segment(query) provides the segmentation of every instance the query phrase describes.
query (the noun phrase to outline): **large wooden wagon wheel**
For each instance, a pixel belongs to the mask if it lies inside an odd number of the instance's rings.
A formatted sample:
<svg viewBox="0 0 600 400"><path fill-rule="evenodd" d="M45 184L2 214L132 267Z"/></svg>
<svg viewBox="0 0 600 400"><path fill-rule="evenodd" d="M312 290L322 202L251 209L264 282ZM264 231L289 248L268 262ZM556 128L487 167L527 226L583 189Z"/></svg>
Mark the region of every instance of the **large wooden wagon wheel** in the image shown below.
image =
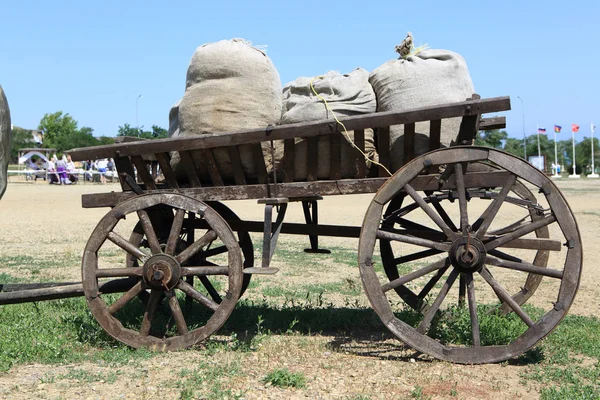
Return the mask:
<svg viewBox="0 0 600 400"><path fill-rule="evenodd" d="M133 347L146 347L159 351L172 350L187 347L207 338L221 327L231 314L241 293L243 282L242 253L236 237L228 225L218 213L206 204L192 198L176 194L151 194L137 197L122 203L111 210L97 225L86 245L82 265L82 273L84 293L91 311L97 321L111 336ZM117 232L120 224L131 216L139 218L149 243L149 250L134 245ZM208 294L187 283L189 277L210 277L223 276L224 295L220 302L214 301ZM197 254L218 240L227 250L222 265L189 263L190 260L198 260ZM98 281L105 278L127 278L133 280L131 289L119 296L105 295L98 290ZM190 213L206 224L207 229L185 246L180 246L181 234ZM102 260L115 249L112 243L138 260L137 266L115 265L110 258ZM156 234L164 229L160 221L171 220L167 243L162 246ZM182 308L179 300L185 297L194 299L193 309ZM158 211L172 218L150 218L150 213L155 215ZM149 291L146 302L140 301L140 295L145 291Z"/></svg>
<svg viewBox="0 0 600 400"><path fill-rule="evenodd" d="M379 238L379 246L383 267L387 278L391 281L399 278L401 270L409 263L442 253L442 250L431 249L400 254L393 247L393 240ZM385 210L382 221L382 228L386 230L403 229L413 230L414 235L422 226L411 219L411 212L420 208L418 203L410 202L402 207L408 195L402 191L390 201ZM520 205L525 209L524 214L534 221L544 218L539 212L539 207L536 197L524 184L517 180L512 187L504 202ZM406 304L417 311L425 313L430 305L424 300L432 286L439 280L435 279L418 294L403 285L394 288L395 292L404 300ZM457 229L445 209L445 204L456 202L450 190L443 193L427 190L423 200L439 213L456 232ZM527 277L524 284L512 297L520 306L527 301L533 294L541 282L542 276L530 273ZM493 199L489 194L488 188L468 190L466 198L471 203L478 200L488 203ZM530 258L533 264L540 267L546 267L550 251L538 249ZM534 231L537 238L549 238L548 226L542 226ZM495 170L486 165L478 164L475 172ZM522 221L515 218L518 223L497 230L516 229ZM502 307L503 312L507 312L511 309L504 303ZM464 289L459 297L460 303L464 302ZM464 287L464 280L460 283Z"/></svg>
<svg viewBox="0 0 600 400"><path fill-rule="evenodd" d="M243 256L243 268L250 268L254 266L254 250L252 240L248 231L239 226L237 230L232 228L238 237L238 242L241 248ZM212 242L211 246L201 249L190 261L202 263L202 265L217 265L221 255L227 253L227 247L223 244L214 247ZM188 213L184 221L178 242L178 247L181 251L194 242L195 230L199 229L196 217L194 213ZM150 246L141 221L135 225L129 240L131 244L146 251L150 251ZM215 211L231 226L231 222L237 223L241 220L231 209L221 202L205 202ZM200 276L199 281L214 301L220 303L223 295L215 287L209 276ZM166 246L170 227L172 223L172 218L165 218L164 213L159 210L155 218L164 220L159 222L160 226L167 224L166 229L162 229L162 235L158 234L158 240L161 246ZM250 282L252 274L243 274L243 280L242 291L240 297L244 294ZM126 262L128 267L139 267L139 261L135 256L129 255ZM190 276L185 279L189 284L194 285L194 277ZM144 299L146 294L142 293Z"/></svg>
<svg viewBox="0 0 600 400"><path fill-rule="evenodd" d="M359 266L365 290L371 304L386 326L400 339L415 349L439 359L461 363L483 363L500 361L522 354L555 328L571 306L579 284L582 262L581 240L573 214L559 190L546 176L521 159L497 150L470 146L438 150L414 159L390 178L380 189L369 206L362 227L359 246ZM403 268L397 279L390 280L377 271L372 261L377 240L393 241L413 246L411 268ZM485 309L491 298L504 305L515 313L506 314L496 313L493 318L516 319L521 324L512 337L498 343L488 324L480 325L490 317ZM383 210L403 194L415 204L424 218L398 228L384 220ZM456 317L461 297L466 298L465 312L471 326L464 344L449 341L438 333L438 323L443 325L445 316ZM506 288L515 277L523 281L517 274L530 275L547 280L542 298L539 289L530 301L535 303L536 309L521 306L522 299L513 297ZM507 201L512 190L523 202L522 207L531 208L521 185L532 186L543 195L546 203L535 206L536 218L527 217L507 224L513 217L513 208L518 206ZM423 313L407 312L397 300L395 288L412 288L411 292L420 301L431 300ZM451 213L431 203L434 195L455 198L457 213ZM541 249L552 251L550 261L536 257L531 263L521 257L524 251L539 254ZM476 196L492 197L485 208L473 210L469 200ZM493 171L473 173L471 165L484 163ZM535 232L546 226L551 238L537 237Z"/></svg>

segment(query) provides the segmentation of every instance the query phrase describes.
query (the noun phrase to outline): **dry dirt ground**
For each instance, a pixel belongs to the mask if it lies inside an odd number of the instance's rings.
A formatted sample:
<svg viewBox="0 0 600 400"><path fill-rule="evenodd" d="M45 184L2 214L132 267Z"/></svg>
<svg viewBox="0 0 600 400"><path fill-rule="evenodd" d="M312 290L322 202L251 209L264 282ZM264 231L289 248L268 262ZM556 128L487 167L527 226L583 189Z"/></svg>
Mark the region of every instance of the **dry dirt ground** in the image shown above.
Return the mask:
<svg viewBox="0 0 600 400"><path fill-rule="evenodd" d="M423 396L436 398L490 399L495 398L537 398L539 389L519 378L523 366L502 364L475 366L464 366L412 358L414 354L409 349L388 358L376 355L386 351L391 341L352 340L333 346L334 338L323 335L290 334L286 335L268 335L254 352L218 352L209 357L194 350L187 350L134 361L115 370L107 365L88 363L73 365L18 365L0 376L0 397L18 398L88 398L92 399L133 398L178 398L182 389L176 385L186 371L201 366L231 366L236 372L224 382L225 387L235 393L243 392L246 399L263 399L314 398L318 399L405 398L419 396L414 391L418 386ZM84 184L65 186L12 182L0 204L0 257L31 255L44 259L64 260L64 267L42 270L45 279L78 280L80 272L80 256L90 233L107 209L81 209L81 194L121 190L117 184ZM596 244L600 233L600 180L570 180L563 178L558 184L567 199L578 222L584 246L584 267L579 292L570 313L600 317L600 287L596 279L600 272L600 247ZM250 288L247 296L258 299L271 287L276 287L275 280L285 289L310 281L320 283L339 281L339 271L334 268L335 258L325 257L312 266L285 269L286 261L276 257L274 263L283 269L276 277L265 277L258 287ZM329 197L320 202L320 222L326 224L343 224L359 226L372 195ZM308 383L304 389L280 389L261 382L264 375L277 367L305 374ZM242 219L262 220L262 208L252 200L228 203ZM356 239L321 238L322 247L351 251L357 247ZM0 273L5 272L17 277L36 279L41 271L38 267L24 265L9 271L0 264ZM307 246L307 238L284 236L280 243L284 252L299 251ZM76 377L78 373L112 377L85 383L76 379L51 379L60 376ZM293 204L286 218L287 222L304 222L300 204ZM346 281L361 286L357 268L345 268ZM337 293L327 293L327 300L343 307L344 296ZM544 296L546 288L542 284L536 305L549 302ZM369 305L362 292L354 300L361 305ZM254 237L256 249L260 237ZM505 275L506 282L510 281L511 275Z"/></svg>

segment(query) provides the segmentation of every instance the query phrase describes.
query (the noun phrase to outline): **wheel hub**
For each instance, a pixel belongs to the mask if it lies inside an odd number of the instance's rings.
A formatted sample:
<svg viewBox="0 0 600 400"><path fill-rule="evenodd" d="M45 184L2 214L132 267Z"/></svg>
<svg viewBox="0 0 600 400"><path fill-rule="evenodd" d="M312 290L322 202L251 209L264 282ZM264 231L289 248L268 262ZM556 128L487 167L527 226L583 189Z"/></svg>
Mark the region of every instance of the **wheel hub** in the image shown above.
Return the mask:
<svg viewBox="0 0 600 400"><path fill-rule="evenodd" d="M458 239L453 243L449 251L449 258L453 266L463 272L473 273L479 271L485 263L486 257L486 252L484 244L479 240L470 236L466 236Z"/></svg>
<svg viewBox="0 0 600 400"><path fill-rule="evenodd" d="M173 289L178 282L181 276L181 268L178 262L172 257L166 254L158 254L149 258L143 266L143 280L149 287L159 289L169 290Z"/></svg>

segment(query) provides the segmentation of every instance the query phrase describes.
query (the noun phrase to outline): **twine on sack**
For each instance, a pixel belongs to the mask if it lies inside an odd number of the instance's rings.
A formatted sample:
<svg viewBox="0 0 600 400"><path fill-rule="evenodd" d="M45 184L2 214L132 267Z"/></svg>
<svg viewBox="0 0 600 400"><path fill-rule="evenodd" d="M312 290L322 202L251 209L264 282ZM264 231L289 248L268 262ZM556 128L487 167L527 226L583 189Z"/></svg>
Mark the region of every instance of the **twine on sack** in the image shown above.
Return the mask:
<svg viewBox="0 0 600 400"><path fill-rule="evenodd" d="M399 45L395 46L395 51L399 54L401 59L406 59L407 57L416 55L430 47L426 44L421 46L415 47L413 41L413 37L411 32L408 32L406 37Z"/></svg>
<svg viewBox="0 0 600 400"><path fill-rule="evenodd" d="M392 177L392 174L384 165L378 162L371 158L360 149L354 142L351 138L345 126L337 117L329 105L325 98L318 94L313 85L313 82L324 78L324 76L320 76L313 79L310 83L310 87L315 96L323 102L327 110L331 113L335 120L343 129L344 139L350 144L361 153L364 157L365 161L369 161L373 164L377 165L381 167Z"/></svg>

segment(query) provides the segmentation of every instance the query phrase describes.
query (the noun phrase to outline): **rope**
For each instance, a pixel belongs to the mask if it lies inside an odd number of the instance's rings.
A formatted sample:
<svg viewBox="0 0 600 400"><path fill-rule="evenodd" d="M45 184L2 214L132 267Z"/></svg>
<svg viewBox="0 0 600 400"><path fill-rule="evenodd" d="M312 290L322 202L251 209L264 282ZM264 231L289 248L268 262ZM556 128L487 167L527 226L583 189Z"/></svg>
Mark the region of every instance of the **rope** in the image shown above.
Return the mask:
<svg viewBox="0 0 600 400"><path fill-rule="evenodd" d="M325 98L318 94L313 85L313 82L323 78L323 76L319 76L314 79L310 82L310 87L315 96L323 102L327 110L331 113L335 120L343 129L343 133L346 141L350 144L362 154L365 160L365 161L369 161L373 164L377 165L381 167L392 177L392 174L384 165L378 162L371 158L360 149L354 142L351 138L345 126L337 117L329 105Z"/></svg>

